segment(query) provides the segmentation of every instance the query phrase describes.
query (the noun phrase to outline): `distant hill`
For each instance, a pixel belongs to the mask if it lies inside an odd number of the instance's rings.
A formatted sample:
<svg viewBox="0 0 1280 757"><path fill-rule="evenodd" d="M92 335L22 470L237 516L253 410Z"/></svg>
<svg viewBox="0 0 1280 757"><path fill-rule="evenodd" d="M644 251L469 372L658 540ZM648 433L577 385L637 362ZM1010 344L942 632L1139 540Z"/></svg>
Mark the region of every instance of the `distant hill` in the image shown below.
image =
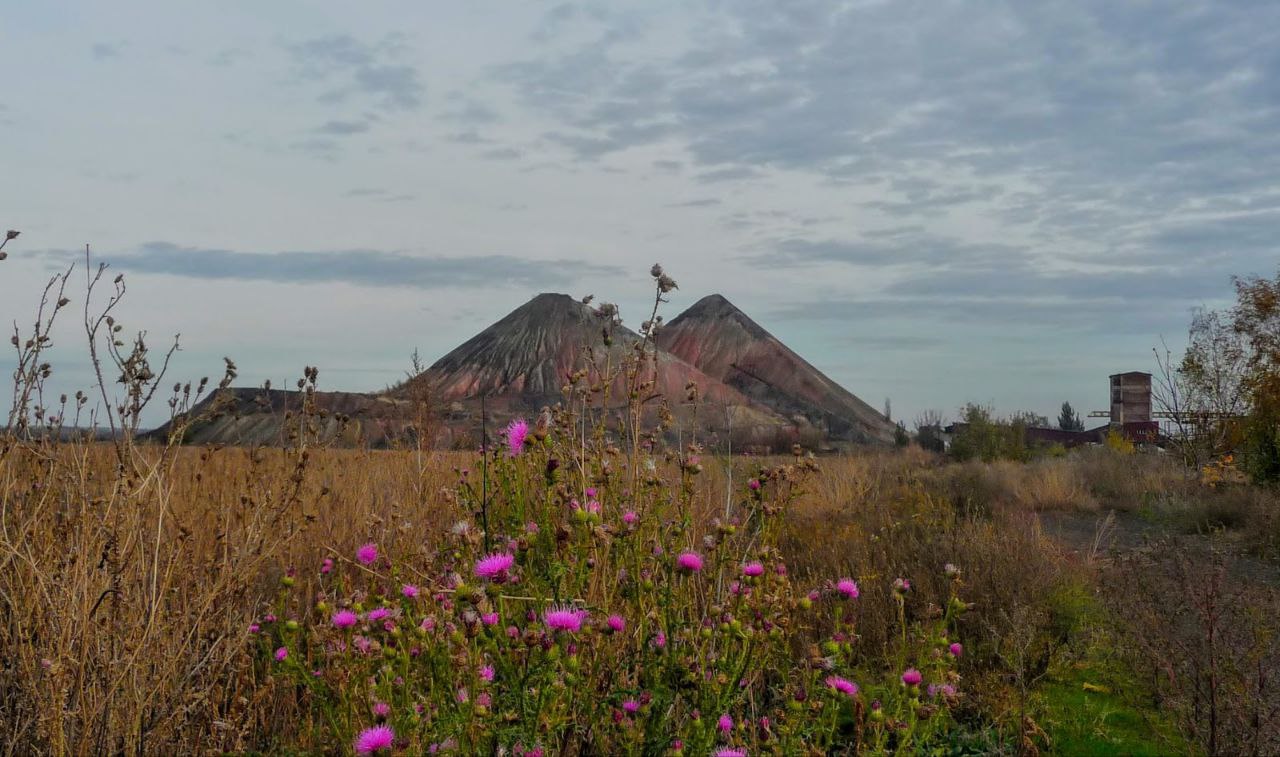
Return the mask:
<svg viewBox="0 0 1280 757"><path fill-rule="evenodd" d="M491 433L512 417L534 418L542 409L564 401L563 390L574 371L593 367L592 376L632 355L643 338L603 312L565 294L541 293L440 358L420 375L384 393L316 392L316 403L324 415L316 430L344 443L383 446L417 432L412 419L424 397L430 410L432 438L448 447L478 445L484 421ZM656 376L648 372L641 378L652 381L651 393L664 399L683 431L696 429L712 442L732 439L735 448L784 448L797 441L813 447L829 440L878 443L892 440L893 426L878 413L817 370L717 294L703 299L665 327L647 349L655 354ZM276 444L288 442L302 399L298 392L236 388L202 402L193 413L217 412L191 430L186 440L197 443ZM609 389L612 409L624 407L628 391L621 376ZM687 386L698 387L699 407L696 413L687 404Z"/></svg>

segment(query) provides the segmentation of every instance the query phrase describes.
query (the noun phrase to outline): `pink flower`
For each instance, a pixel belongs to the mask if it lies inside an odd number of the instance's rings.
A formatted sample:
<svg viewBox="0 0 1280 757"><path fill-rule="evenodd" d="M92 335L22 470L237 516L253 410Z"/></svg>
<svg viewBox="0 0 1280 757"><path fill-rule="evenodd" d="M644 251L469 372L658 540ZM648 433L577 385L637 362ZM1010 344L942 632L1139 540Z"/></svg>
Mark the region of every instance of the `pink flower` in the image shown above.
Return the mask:
<svg viewBox="0 0 1280 757"><path fill-rule="evenodd" d="M495 676L495 669L490 665L485 665L479 669L478 674L483 681L492 682Z"/></svg>
<svg viewBox="0 0 1280 757"><path fill-rule="evenodd" d="M487 692L481 692L476 699L476 704L481 707L490 707L492 700L491 695Z"/></svg>
<svg viewBox="0 0 1280 757"><path fill-rule="evenodd" d="M904 684L908 686L918 686L923 680L922 675L919 671L913 668L908 669L902 674L901 679Z"/></svg>
<svg viewBox="0 0 1280 757"><path fill-rule="evenodd" d="M957 658L961 657L963 652L963 648L961 644L957 642L950 644L949 649L950 653L953 657Z"/></svg>
<svg viewBox="0 0 1280 757"><path fill-rule="evenodd" d="M552 607L544 613L543 620L547 627L555 631L574 633L580 631L582 623L584 612L565 607Z"/></svg>
<svg viewBox="0 0 1280 757"><path fill-rule="evenodd" d="M764 572L764 568L763 564L757 561L756 561L745 564L742 569L743 575L750 577L756 577L761 576Z"/></svg>
<svg viewBox="0 0 1280 757"><path fill-rule="evenodd" d="M260 630L260 625L257 623L251 623L248 628L249 633L258 633Z"/></svg>
<svg viewBox="0 0 1280 757"><path fill-rule="evenodd" d="M748 753L745 749L741 748L724 747L719 749L713 753L714 757L747 757Z"/></svg>
<svg viewBox="0 0 1280 757"><path fill-rule="evenodd" d="M417 597L419 593L418 588L414 585L410 584L406 584L402 586L401 592L403 596L409 599L413 599Z"/></svg>
<svg viewBox="0 0 1280 757"><path fill-rule="evenodd" d="M277 661L283 661L287 658L289 653L287 648L282 646L275 651L274 656Z"/></svg>
<svg viewBox="0 0 1280 757"><path fill-rule="evenodd" d="M717 725L718 729L724 734L728 733L733 729L734 723L733 719L727 714L722 714L718 720Z"/></svg>
<svg viewBox="0 0 1280 757"><path fill-rule="evenodd" d="M372 755L383 750L389 750L394 743L395 735L391 727L384 725L380 725L363 730L357 737L354 743L354 750L359 755Z"/></svg>
<svg viewBox="0 0 1280 757"><path fill-rule="evenodd" d="M627 699L622 704L623 711L629 714L634 714L640 710L640 703L634 699Z"/></svg>
<svg viewBox="0 0 1280 757"><path fill-rule="evenodd" d="M378 607L368 612L367 616L367 620L371 622L375 622L386 618L390 615L390 611L384 607Z"/></svg>
<svg viewBox="0 0 1280 757"><path fill-rule="evenodd" d="M335 627L342 629L350 628L358 622L358 618L356 614L349 610L339 610L332 615L332 622Z"/></svg>
<svg viewBox="0 0 1280 757"><path fill-rule="evenodd" d="M758 491L761 487L761 482L757 479L751 479L748 483L748 487L753 491Z"/></svg>
<svg viewBox="0 0 1280 757"><path fill-rule="evenodd" d="M483 557L477 561L474 567L474 572L477 577L490 580L499 581L505 579L509 570L513 567L515 560L514 556L508 553L496 553Z"/></svg>
<svg viewBox="0 0 1280 757"><path fill-rule="evenodd" d="M659 649L665 648L667 642L667 638L664 632L659 631L653 640L653 646Z"/></svg>
<svg viewBox="0 0 1280 757"><path fill-rule="evenodd" d="M854 683L848 680L838 676L831 676L825 679L826 685L833 690L851 697L855 696L858 692L858 686Z"/></svg>
<svg viewBox="0 0 1280 757"><path fill-rule="evenodd" d="M519 418L512 421L505 430L506 441L508 449L508 453L511 457L515 457L521 454L529 432L529 428L527 422L523 418Z"/></svg>
<svg viewBox="0 0 1280 757"><path fill-rule="evenodd" d="M899 595L902 595L909 591L911 587L910 581L903 578L896 578L893 583L893 591Z"/></svg>
<svg viewBox="0 0 1280 757"><path fill-rule="evenodd" d="M585 491L585 495L588 499L592 499L596 498L597 494L597 489L594 487L588 487Z"/></svg>
<svg viewBox="0 0 1280 757"><path fill-rule="evenodd" d="M358 549L356 554L357 558L362 564L369 565L376 561L378 556L378 549L375 543L370 542L363 545Z"/></svg>
<svg viewBox="0 0 1280 757"><path fill-rule="evenodd" d="M619 633L625 629L625 620L621 615L613 614L608 617L606 622L609 628L612 632Z"/></svg>
<svg viewBox="0 0 1280 757"><path fill-rule="evenodd" d="M638 515L633 511L627 511L622 516L623 523L629 526L634 525L638 519Z"/></svg>
<svg viewBox="0 0 1280 757"><path fill-rule="evenodd" d="M330 558L325 558L323 562L320 570L321 574L327 574L331 572L334 566L334 561Z"/></svg>
<svg viewBox="0 0 1280 757"><path fill-rule="evenodd" d="M499 613L495 612L482 614L481 619L485 626L492 626L497 625L500 619Z"/></svg>
<svg viewBox="0 0 1280 757"><path fill-rule="evenodd" d="M849 578L841 578L836 585L837 590L848 599L855 599L859 597L860 593L859 588L856 582Z"/></svg>
<svg viewBox="0 0 1280 757"><path fill-rule="evenodd" d="M703 560L697 553L691 552L682 552L676 559L676 567L680 570L686 572L693 573L701 571L703 567Z"/></svg>
<svg viewBox="0 0 1280 757"><path fill-rule="evenodd" d="M372 708L372 712L377 719L381 721L386 719L390 713L390 706L386 702L378 701L373 704Z"/></svg>

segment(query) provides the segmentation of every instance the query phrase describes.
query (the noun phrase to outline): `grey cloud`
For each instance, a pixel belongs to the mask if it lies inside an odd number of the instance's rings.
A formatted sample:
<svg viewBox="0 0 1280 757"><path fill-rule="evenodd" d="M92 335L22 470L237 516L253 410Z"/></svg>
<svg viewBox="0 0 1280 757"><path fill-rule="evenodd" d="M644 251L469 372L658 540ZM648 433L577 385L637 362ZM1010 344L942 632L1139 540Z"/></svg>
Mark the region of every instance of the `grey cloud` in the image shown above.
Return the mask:
<svg viewBox="0 0 1280 757"><path fill-rule="evenodd" d="M385 189L377 188L353 188L343 193L344 196L352 198L364 198L378 202L401 202L416 200L418 195L406 193L394 193Z"/></svg>
<svg viewBox="0 0 1280 757"><path fill-rule="evenodd" d="M121 54L121 46L117 44L100 42L92 45L91 49L91 53L94 59L101 61L119 57Z"/></svg>
<svg viewBox="0 0 1280 757"><path fill-rule="evenodd" d="M1103 246L1109 231L1149 224L1194 206L1211 211L1248 206L1273 189L1280 167L1280 64L1271 30L1280 26L1280 5L1260 0L1232 3L1192 0L1164 8L1104 1L941 5L923 0L888 3L835 4L822 0L709 0L687 34L697 45L682 52L635 57L616 47L605 32L564 52L499 68L493 74L529 108L559 122L556 143L587 161L627 148L673 141L681 144L707 180L740 180L771 168L807 172L841 184L866 185L885 175L904 178L868 207L892 218L939 215L954 207L974 206L1045 239L1068 237ZM972 181L916 190L908 179L966 173ZM634 35L666 30L656 9L650 17L625 19Z"/></svg>
<svg viewBox="0 0 1280 757"><path fill-rule="evenodd" d="M489 106L470 98L456 96L452 98L460 103L441 114L442 119L462 124L477 126L491 125L500 121L499 114Z"/></svg>
<svg viewBox="0 0 1280 757"><path fill-rule="evenodd" d="M370 124L366 121L353 121L331 120L318 127L315 131L322 134L337 136L348 136L367 132L370 128Z"/></svg>
<svg viewBox="0 0 1280 757"><path fill-rule="evenodd" d="M364 249L324 251L293 251L257 253L183 246L167 242L149 242L132 251L107 257L107 262L115 268L142 273L163 274L202 279L261 281L302 284L315 283L343 283L361 286L430 289L465 287L472 288L511 285L543 287L563 284L567 274L578 276L620 276L623 272L619 268L580 261L566 260L538 261L502 254L461 257L414 255L402 252Z"/></svg>
<svg viewBox="0 0 1280 757"><path fill-rule="evenodd" d="M915 328L941 329L959 324L967 328L985 327L1012 331L1024 327L1055 333L1130 335L1150 336L1153 342L1161 335L1185 332L1191 307L1171 300L1136 307L1114 300L1081 301L1045 300L1012 296L998 299L964 297L959 291L945 295L851 300L835 296L821 297L805 302L779 307L771 315L782 321L895 324L914 324Z"/></svg>
<svg viewBox="0 0 1280 757"><path fill-rule="evenodd" d="M389 35L376 43L369 44L344 34L306 40L288 47L302 79L324 87L318 98L321 102L340 103L353 96L363 97L385 111L414 110L423 105L425 89L417 69L400 61L407 42L402 35Z"/></svg>
<svg viewBox="0 0 1280 757"><path fill-rule="evenodd" d="M766 250L747 255L745 259L757 262L782 260L792 264L838 263L871 267L912 265L933 267L943 265L982 266L1019 264L1030 252L1021 246L993 243L979 244L920 233L908 228L879 239L863 240L815 239L795 237L778 240L766 246Z"/></svg>
<svg viewBox="0 0 1280 757"><path fill-rule="evenodd" d="M520 158L524 155L523 151L516 148L506 147L508 148L497 148L483 152L481 156L487 159L496 160L515 160Z"/></svg>
<svg viewBox="0 0 1280 757"><path fill-rule="evenodd" d="M719 198L702 198L668 204L664 207L673 208L698 208L719 206L722 202Z"/></svg>
<svg viewBox="0 0 1280 757"><path fill-rule="evenodd" d="M761 170L748 166L735 166L716 169L700 173L695 178L698 182L707 183L737 181L757 178L762 175Z"/></svg>

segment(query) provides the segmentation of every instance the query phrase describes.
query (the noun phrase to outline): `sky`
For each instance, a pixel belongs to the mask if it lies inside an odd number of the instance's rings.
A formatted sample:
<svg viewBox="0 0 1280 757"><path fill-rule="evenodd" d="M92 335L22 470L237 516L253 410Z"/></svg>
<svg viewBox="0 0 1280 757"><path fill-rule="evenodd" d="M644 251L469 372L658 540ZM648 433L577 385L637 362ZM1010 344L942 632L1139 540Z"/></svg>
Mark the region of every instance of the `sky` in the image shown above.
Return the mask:
<svg viewBox="0 0 1280 757"><path fill-rule="evenodd" d="M1064 399L1084 411L1106 408L1108 373L1154 369L1152 347L1182 345L1192 308L1229 305L1232 275L1275 275L1280 256L1280 4L1267 0L1061 0L838 2L830 0L641 0L622 2L74 2L0 4L0 227L22 230L0 265L0 322L28 330L45 280L77 262L50 355L56 390L90 386L83 337L84 247L129 287L117 314L126 334L145 328L154 347L181 333L174 378L220 377L223 355L238 363L242 384L291 384L308 364L318 366L321 389L376 390L403 377L415 348L429 363L540 291L556 291L616 302L632 327L647 316L650 264L660 261L680 284L664 311L669 319L707 293L719 292L815 365L877 408L890 398L896 420L934 409L951 418L965 401L1054 416Z"/></svg>

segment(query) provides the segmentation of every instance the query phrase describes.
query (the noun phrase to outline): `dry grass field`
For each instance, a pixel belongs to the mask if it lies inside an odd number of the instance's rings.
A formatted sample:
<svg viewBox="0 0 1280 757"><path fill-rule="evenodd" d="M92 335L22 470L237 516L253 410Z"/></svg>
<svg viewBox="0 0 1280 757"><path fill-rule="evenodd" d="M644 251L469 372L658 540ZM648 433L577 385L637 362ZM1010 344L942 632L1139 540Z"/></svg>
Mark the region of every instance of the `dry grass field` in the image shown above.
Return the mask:
<svg viewBox="0 0 1280 757"><path fill-rule="evenodd" d="M20 442L0 441L0 658L0 736L11 754L191 753L329 751L336 731L317 722L314 702L264 657L258 626L287 592L297 619L315 616L325 597L320 569L326 558L355 571L357 547L371 541L395 561L397 581L437 587L436 565L455 546L456 524L478 520L458 493L489 488L500 498L513 495L477 454L403 450L197 448L128 444L123 468L114 444ZM1072 665L1089 664L1096 633L1125 635L1108 613L1101 562L1079 559L1044 533L1037 513L1049 510L1092 518L1103 510L1166 512L1174 525L1191 523L1179 504L1204 493L1184 472L1156 457L1119 457L1106 450L1028 464L952 464L914 448L822 458L796 486L777 535L779 558L798 587L819 587L837 576L853 577L863 588L856 608L856 670L892 673L921 624L938 615L953 584L946 564L962 566L962 592L972 607L951 626L967 650L955 678L964 682L943 734L930 737L957 748L1014 753L1050 749L1087 727L1054 721L1053 703L1037 693ZM684 544L706 544L749 480L763 468L805 461L703 457L694 476L672 457L658 466L669 486L686 488ZM1135 743L1188 751L1202 701L1173 712L1151 706L1158 689L1168 689L1142 652L1153 640L1133 640L1134 655L1108 656L1106 664L1144 704ZM798 661L840 634L840 617L811 623L790 637ZM1243 494L1210 494L1234 526L1258 521L1245 510L1275 508ZM588 751L592 743L559 730L552 751ZM886 587L898 576L911 579L906 601ZM608 588L589 582L585 601L604 603ZM1257 649L1258 671L1274 662L1273 650ZM1274 716L1260 725L1261 738L1275 738ZM1164 692L1171 707L1195 693ZM1184 716L1190 725L1180 733L1170 725Z"/></svg>

